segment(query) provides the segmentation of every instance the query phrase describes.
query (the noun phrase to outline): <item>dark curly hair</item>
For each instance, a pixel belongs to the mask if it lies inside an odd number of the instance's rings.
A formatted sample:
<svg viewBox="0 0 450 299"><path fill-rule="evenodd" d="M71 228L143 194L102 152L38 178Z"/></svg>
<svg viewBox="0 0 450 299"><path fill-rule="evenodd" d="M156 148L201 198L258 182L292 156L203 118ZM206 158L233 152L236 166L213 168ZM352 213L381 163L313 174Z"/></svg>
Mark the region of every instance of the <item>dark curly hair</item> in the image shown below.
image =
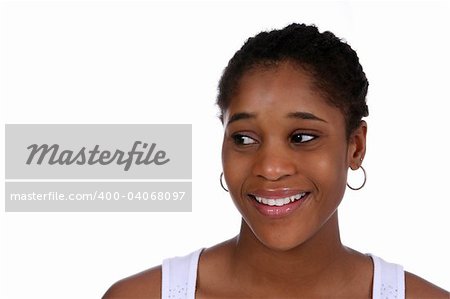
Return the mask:
<svg viewBox="0 0 450 299"><path fill-rule="evenodd" d="M368 87L368 82L356 53L348 44L342 41L329 31L320 33L315 25L298 24L294 23L280 30L274 30L267 32L262 32L253 37L249 38L230 60L219 81L217 103L220 109L220 118L223 123L223 114L229 106L233 96L237 89L242 76L251 69L260 68L274 67L283 62L291 62L305 70L312 76L315 84L329 102L340 109L345 117L346 123L346 132L348 137L359 125L362 117L368 116L368 108L366 104L366 98Z"/></svg>

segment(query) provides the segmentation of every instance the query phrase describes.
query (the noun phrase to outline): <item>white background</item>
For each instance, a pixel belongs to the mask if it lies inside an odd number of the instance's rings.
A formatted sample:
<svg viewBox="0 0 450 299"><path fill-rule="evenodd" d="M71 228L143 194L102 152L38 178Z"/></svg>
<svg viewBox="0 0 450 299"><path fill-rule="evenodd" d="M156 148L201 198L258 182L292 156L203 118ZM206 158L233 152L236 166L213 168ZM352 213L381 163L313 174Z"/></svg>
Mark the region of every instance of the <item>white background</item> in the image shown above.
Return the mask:
<svg viewBox="0 0 450 299"><path fill-rule="evenodd" d="M218 186L221 169L220 151L222 132L215 105L217 82L228 60L247 38L263 30L282 27L292 22L315 23L321 31L329 30L348 41L357 52L370 82L368 150L364 165L368 173L368 185L361 191L348 191L339 211L343 243L362 252L370 252L396 263L446 289L450 289L450 197L448 193L450 157L448 112L449 58L449 5L444 2L217 2L56 2L12 2L1 2L0 25L0 87L1 105L0 156L4 157L4 123L188 123L193 125L193 213L5 213L2 205L0 229L1 233L1 298L99 298L114 281L160 263L163 258L186 254L200 247L207 247L233 236L238 232L240 217L226 193ZM2 182L0 193L4 198L4 186Z"/></svg>

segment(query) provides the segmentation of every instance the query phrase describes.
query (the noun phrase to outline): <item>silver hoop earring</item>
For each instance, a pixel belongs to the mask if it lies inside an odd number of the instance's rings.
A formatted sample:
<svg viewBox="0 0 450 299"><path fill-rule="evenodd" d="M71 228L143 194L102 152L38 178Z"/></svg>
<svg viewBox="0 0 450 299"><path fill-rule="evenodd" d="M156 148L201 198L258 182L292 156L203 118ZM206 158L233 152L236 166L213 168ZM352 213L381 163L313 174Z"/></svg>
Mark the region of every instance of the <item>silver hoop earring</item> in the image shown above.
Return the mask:
<svg viewBox="0 0 450 299"><path fill-rule="evenodd" d="M229 192L229 190L225 188L223 182L222 183L223 175L224 175L223 172L220 174L220 184L224 191L225 190L227 192Z"/></svg>
<svg viewBox="0 0 450 299"><path fill-rule="evenodd" d="M351 190L355 190L356 191L361 189L365 186L367 178L366 172L362 165L358 168L361 168L363 172L364 176L364 180L362 184L362 185L357 188L355 188L349 185L347 181L347 185Z"/></svg>

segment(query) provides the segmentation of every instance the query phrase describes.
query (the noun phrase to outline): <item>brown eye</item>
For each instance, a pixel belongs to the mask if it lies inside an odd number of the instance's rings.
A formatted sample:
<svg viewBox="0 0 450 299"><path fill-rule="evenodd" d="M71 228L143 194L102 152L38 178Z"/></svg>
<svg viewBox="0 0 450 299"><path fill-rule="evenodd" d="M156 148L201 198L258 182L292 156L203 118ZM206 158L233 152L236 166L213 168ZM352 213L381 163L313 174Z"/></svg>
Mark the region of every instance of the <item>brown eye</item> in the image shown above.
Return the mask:
<svg viewBox="0 0 450 299"><path fill-rule="evenodd" d="M309 134L300 133L296 133L291 136L291 142L296 143L303 143L308 142L316 138L318 136L316 136Z"/></svg>
<svg viewBox="0 0 450 299"><path fill-rule="evenodd" d="M254 139L248 136L240 134L235 134L233 137L234 143L238 145L246 145L255 144L256 142Z"/></svg>

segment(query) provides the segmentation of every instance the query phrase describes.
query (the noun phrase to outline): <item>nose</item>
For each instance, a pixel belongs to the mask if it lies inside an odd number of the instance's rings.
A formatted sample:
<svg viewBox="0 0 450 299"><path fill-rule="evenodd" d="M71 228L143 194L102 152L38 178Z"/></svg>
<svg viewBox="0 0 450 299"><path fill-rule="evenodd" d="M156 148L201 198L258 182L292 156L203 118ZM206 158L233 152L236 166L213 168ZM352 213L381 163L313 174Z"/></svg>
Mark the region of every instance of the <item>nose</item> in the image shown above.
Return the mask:
<svg viewBox="0 0 450 299"><path fill-rule="evenodd" d="M289 149L287 149L282 146L269 145L267 144L260 148L253 167L253 174L271 181L276 181L288 176L295 174L296 170L295 161L293 156Z"/></svg>

